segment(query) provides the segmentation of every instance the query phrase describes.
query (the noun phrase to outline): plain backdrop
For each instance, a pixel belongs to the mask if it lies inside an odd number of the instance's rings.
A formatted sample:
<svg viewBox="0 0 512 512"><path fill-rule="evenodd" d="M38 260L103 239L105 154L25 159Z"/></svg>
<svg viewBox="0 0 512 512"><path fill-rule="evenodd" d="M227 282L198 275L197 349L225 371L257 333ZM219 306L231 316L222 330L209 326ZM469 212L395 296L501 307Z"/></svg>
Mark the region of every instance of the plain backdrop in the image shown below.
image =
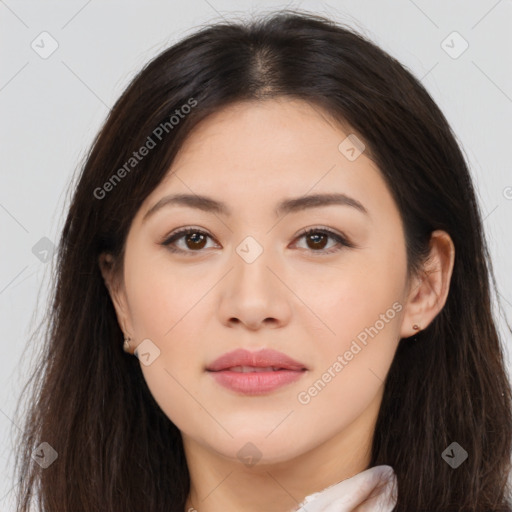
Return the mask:
<svg viewBox="0 0 512 512"><path fill-rule="evenodd" d="M13 510L14 483L12 473L14 443L11 433L21 427L13 423L13 412L22 387L34 363L30 346L23 354L30 334L45 310L53 246L62 228L65 209L69 200L68 187L80 163L112 105L142 65L165 48L207 23L237 18L244 18L285 7L305 9L347 23L366 35L401 62L420 79L448 119L469 162L477 190L503 308L494 307L504 341L509 371L511 367L511 339L505 328L504 318L512 324L512 273L509 268L512 257L512 176L509 154L511 144L512 78L510 63L512 12L512 0L430 0L363 0L320 2L291 2L235 0L143 1L80 0L67 2L0 0L0 133L1 149L0 176L0 321L2 326L0 368L0 510Z"/></svg>

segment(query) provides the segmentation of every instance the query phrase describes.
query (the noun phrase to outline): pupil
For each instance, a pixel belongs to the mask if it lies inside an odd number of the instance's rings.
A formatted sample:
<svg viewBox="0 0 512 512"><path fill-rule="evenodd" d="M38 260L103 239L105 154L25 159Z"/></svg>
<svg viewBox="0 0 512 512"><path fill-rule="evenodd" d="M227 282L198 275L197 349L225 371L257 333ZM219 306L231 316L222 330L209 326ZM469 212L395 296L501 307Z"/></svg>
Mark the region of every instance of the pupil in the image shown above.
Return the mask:
<svg viewBox="0 0 512 512"><path fill-rule="evenodd" d="M320 237L324 239L325 242L325 235L321 234L314 234L309 236L311 237L309 238L316 239L313 244L317 244L318 242L318 237ZM322 245L321 243L322 247L319 248L323 248L323 243ZM314 247L317 248L319 247Z"/></svg>
<svg viewBox="0 0 512 512"><path fill-rule="evenodd" d="M204 238L202 234L196 233L189 234L188 239L188 240L196 238L195 242L193 239L192 243L192 247L199 248L197 247L201 248L203 246L199 247L202 241L205 241L203 240L199 240L199 243L197 243L198 241L196 237Z"/></svg>

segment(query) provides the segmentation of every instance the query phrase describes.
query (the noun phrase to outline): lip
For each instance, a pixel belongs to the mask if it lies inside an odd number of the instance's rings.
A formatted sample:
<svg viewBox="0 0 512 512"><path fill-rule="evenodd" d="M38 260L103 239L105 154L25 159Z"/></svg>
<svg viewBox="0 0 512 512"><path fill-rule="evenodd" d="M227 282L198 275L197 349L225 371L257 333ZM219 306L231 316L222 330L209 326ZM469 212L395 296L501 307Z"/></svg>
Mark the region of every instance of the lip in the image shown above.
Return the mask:
<svg viewBox="0 0 512 512"><path fill-rule="evenodd" d="M281 352L276 351L272 349L263 349L256 352L251 352L244 349L238 349L224 354L206 367L206 370L215 372L238 366L269 367L277 367L289 370L298 371L308 369L304 364L293 359Z"/></svg>
<svg viewBox="0 0 512 512"><path fill-rule="evenodd" d="M255 352L251 352L244 349L238 349L221 356L206 367L206 371L221 385L233 391L247 395L259 395L268 393L299 379L307 372L308 368L303 364L291 358L285 354L271 349L265 349ZM266 371L251 371L247 372L233 371L233 368L241 366L263 368L271 367L280 369Z"/></svg>

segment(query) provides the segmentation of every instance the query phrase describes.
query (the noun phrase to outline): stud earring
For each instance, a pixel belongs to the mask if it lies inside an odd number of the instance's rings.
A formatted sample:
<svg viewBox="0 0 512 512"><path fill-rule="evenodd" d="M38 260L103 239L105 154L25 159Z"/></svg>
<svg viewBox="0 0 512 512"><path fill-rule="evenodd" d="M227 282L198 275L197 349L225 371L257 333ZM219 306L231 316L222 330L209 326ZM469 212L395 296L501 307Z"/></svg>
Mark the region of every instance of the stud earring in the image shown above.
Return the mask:
<svg viewBox="0 0 512 512"><path fill-rule="evenodd" d="M129 352L130 348L130 344L131 338L127 337L125 337L124 341L123 348L125 352Z"/></svg>
<svg viewBox="0 0 512 512"><path fill-rule="evenodd" d="M414 324L413 327L414 330L420 330L420 327L416 324Z"/></svg>

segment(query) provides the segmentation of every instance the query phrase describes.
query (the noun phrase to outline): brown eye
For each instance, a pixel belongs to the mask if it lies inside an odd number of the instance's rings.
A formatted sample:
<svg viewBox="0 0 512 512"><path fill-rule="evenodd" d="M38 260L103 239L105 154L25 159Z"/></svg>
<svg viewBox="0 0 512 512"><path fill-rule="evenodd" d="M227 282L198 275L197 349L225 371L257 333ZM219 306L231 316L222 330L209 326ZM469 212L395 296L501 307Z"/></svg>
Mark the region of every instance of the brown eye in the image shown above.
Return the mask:
<svg viewBox="0 0 512 512"><path fill-rule="evenodd" d="M312 242L311 248L314 249L318 250L322 250L324 249L326 244L329 237L325 234L324 233L318 234L319 233L314 233L310 235L307 235L307 239Z"/></svg>
<svg viewBox="0 0 512 512"><path fill-rule="evenodd" d="M187 253L200 252L205 246L207 242L207 238L211 238L207 233L201 230L192 228L187 228L174 233L161 244L165 246L172 252ZM176 243L183 239L185 246L184 248L175 247Z"/></svg>
<svg viewBox="0 0 512 512"><path fill-rule="evenodd" d="M344 247L354 248L355 246L351 243L343 236L326 228L314 228L303 231L298 238L306 240L306 250L315 255L325 255L340 251ZM194 253L201 253L206 246L208 238L214 239L210 235L202 230L194 228L184 228L172 234L160 244L167 247L171 252L191 255ZM331 247L326 249L330 239L335 242ZM178 242L184 242L180 248Z"/></svg>
<svg viewBox="0 0 512 512"><path fill-rule="evenodd" d="M195 232L193 233L187 234L184 236L185 242L186 243L188 248L193 249L201 249L204 247L206 238L204 234Z"/></svg>
<svg viewBox="0 0 512 512"><path fill-rule="evenodd" d="M298 239L305 238L307 247L314 255L322 255L329 254L340 251L344 247L354 248L355 246L346 239L345 237L326 228L321 229L317 228L312 228L302 232ZM336 243L328 249L325 248L329 239L333 239Z"/></svg>

